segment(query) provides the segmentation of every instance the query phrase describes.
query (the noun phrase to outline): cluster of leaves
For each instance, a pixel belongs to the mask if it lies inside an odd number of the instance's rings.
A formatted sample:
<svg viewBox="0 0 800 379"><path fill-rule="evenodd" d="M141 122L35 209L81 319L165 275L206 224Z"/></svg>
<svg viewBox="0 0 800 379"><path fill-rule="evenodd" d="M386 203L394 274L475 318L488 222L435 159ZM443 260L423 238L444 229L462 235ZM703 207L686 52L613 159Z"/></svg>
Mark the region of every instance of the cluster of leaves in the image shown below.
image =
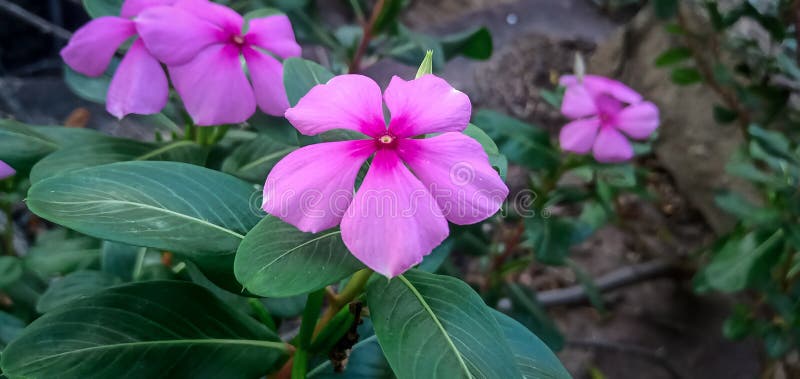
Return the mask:
<svg viewBox="0 0 800 379"><path fill-rule="evenodd" d="M800 254L800 241L798 232L800 155L797 130L798 111L791 101L796 97L800 81L796 40L791 32L798 20L792 1L761 2L737 1L724 7L716 1L707 1L698 10L710 23L710 30L700 35L685 15L679 13L680 1L672 0L672 11L662 15L668 18L677 15L667 29L681 37L682 45L666 51L656 59L655 65L672 69L672 80L679 85L703 84L718 94L722 102L710 110L718 123L738 125L745 141L726 167L728 172L749 182L753 190L741 193L730 190L721 191L716 199L717 205L735 217L739 222L733 231L719 239L703 256L703 263L695 281L697 292L718 291L732 293L751 293L755 299L738 305L724 326L724 334L733 340L755 335L762 338L769 357L778 358L800 346ZM743 25L750 25L746 32L742 32Z"/></svg>
<svg viewBox="0 0 800 379"><path fill-rule="evenodd" d="M180 126L181 110L176 106L159 115L139 119L166 127L169 133L156 132L156 142L140 142L79 128L28 125L9 120L0 120L0 159L17 169L17 175L5 181L0 203L6 216L5 255L0 258L0 377L17 378L151 377L202 378L252 378L278 372L292 361L292 378L399 378L436 377L570 378L550 348L521 323L489 306L466 282L440 273L457 237L445 243L416 268L390 281L372 274L348 253L337 228L315 234L304 233L261 211L260 186L270 169L289 152L311 143L344 139L340 130L313 137L299 135L284 119L256 116L241 128ZM491 39L485 29L440 39L407 31L397 19L405 1L378 1L378 12L362 31L371 34L364 53L419 60L429 48L444 60L459 52L477 58L491 53ZM306 1L229 1L238 10L257 12L262 4L282 9L292 17L301 38L332 47L334 57L341 52L343 31L330 36L313 16L314 4ZM326 82L334 73L314 62L292 57L284 62L284 86L293 105L314 85ZM30 223L37 236L27 253L16 254L11 206L24 198L30 212L56 225L43 226L37 217ZM477 120L466 132L481 143L500 172L506 172L506 159L486 132L496 120ZM86 78L67 71L69 86L85 97L102 102L108 80ZM117 13L120 1L84 0L88 12L94 17ZM331 64L339 72L356 57L344 54ZM277 330L289 330L299 316L301 328L280 338ZM435 60L420 68L428 73L438 65ZM353 9L365 9L365 3L352 1ZM331 285L340 289L337 295L328 292ZM326 297L328 310L319 318Z"/></svg>

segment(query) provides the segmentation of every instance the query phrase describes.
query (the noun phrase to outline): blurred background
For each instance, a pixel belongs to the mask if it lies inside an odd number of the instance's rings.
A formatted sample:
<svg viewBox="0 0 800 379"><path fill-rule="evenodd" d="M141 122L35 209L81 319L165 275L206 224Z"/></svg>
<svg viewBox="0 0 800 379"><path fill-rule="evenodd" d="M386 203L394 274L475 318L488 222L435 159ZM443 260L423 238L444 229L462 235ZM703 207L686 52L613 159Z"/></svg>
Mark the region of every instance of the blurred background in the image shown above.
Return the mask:
<svg viewBox="0 0 800 379"><path fill-rule="evenodd" d="M457 57L444 66L439 74L471 97L475 108L486 108L506 114L555 133L566 121L541 93L555 89L558 76L572 71L577 52L587 59L588 72L618 78L660 106L663 123L651 152L638 158L637 164L647 170L644 187L654 196L622 195L617 200L618 221L601 227L592 237L571 249L571 257L594 281L605 298L603 310L591 306L581 292L580 279L571 268L532 264L513 278L514 284L538 295L538 307L551 316L538 318L539 328L555 334L560 357L575 378L800 378L800 358L794 349L777 360L767 360L764 342L755 338L733 341L723 335L723 325L747 293L730 296L715 292L699 294L693 284L694 269L685 259L736 227L737 219L717 206L714 199L720 189L748 190L748 185L724 171L729 158L745 139L739 129L721 124L710 109L724 100L712 87L678 82L670 72L654 66L655 59L683 38L668 27L676 21L659 19L646 0L417 0L410 1L399 17L408 28L433 35L447 35L475 26L486 26L491 33L493 45L491 58L480 61ZM58 54L73 31L90 19L79 0L0 0L0 116L38 125L62 124L98 129L113 135L152 140L152 124L135 117L118 121L104 111L103 105L90 101L92 94L76 94L65 80L65 70ZM388 58L365 63L363 72L385 86L393 75L412 77L417 68ZM346 2L319 0L314 5L319 22L332 30L354 20ZM471 255L468 248L457 248L452 258L454 268L472 285L481 289L486 279L480 274L483 258ZM712 24L690 5L682 21L700 35ZM524 189L527 169L512 163L507 176L511 188ZM305 44L303 56L329 66L331 60L321 45ZM758 39L766 30L758 22L736 23L734 32ZM757 7L777 6L775 1L749 1ZM508 306L501 297L497 307Z"/></svg>

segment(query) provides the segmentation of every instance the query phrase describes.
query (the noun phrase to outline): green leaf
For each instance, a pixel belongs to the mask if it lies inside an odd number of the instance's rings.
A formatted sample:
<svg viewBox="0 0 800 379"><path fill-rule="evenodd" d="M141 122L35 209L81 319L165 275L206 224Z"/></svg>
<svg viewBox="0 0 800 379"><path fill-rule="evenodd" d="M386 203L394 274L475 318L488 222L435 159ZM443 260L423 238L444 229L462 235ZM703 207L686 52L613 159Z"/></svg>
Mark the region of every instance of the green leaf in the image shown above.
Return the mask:
<svg viewBox="0 0 800 379"><path fill-rule="evenodd" d="M23 273L23 267L19 258L11 256L0 256L0 289L6 288L14 283L22 277Z"/></svg>
<svg viewBox="0 0 800 379"><path fill-rule="evenodd" d="M329 230L317 234L305 233L273 216L267 216L250 231L242 242L236 254L234 269L236 277L241 284L252 293L267 297L288 297L314 291L336 282L352 274L363 267L349 252L342 241L339 230Z"/></svg>
<svg viewBox="0 0 800 379"><path fill-rule="evenodd" d="M719 193L715 197L715 202L719 207L738 218L747 225L756 225L767 224L778 220L781 212L775 209L758 206L752 203L737 193L729 191L724 191Z"/></svg>
<svg viewBox="0 0 800 379"><path fill-rule="evenodd" d="M735 292L746 288L752 281L764 259L769 257L783 241L783 230L779 229L762 242L756 233L750 233L742 238L733 238L723 245L719 251L715 253L710 262L703 272L703 276L707 284L717 290L725 292Z"/></svg>
<svg viewBox="0 0 800 379"><path fill-rule="evenodd" d="M387 55L400 62L407 65L417 67L420 61L427 55L427 51L433 51L432 60L432 70L435 72L440 70L444 67L445 61L445 54L442 45L439 40L429 35L412 31L400 25L396 36L390 40L390 48Z"/></svg>
<svg viewBox="0 0 800 379"><path fill-rule="evenodd" d="M656 58L655 63L656 67L663 67L673 65L679 63L688 59L692 57L691 50L685 47L676 47L668 50L664 52Z"/></svg>
<svg viewBox="0 0 800 379"><path fill-rule="evenodd" d="M25 326L25 322L12 315L2 311L0 311L0 351L2 349L22 332ZM1 371L0 375L2 375Z"/></svg>
<svg viewBox="0 0 800 379"><path fill-rule="evenodd" d="M463 132L463 133L479 142L488 156L490 165L497 170L503 180L505 180L508 167L508 162L506 157L502 154L500 152L494 141L480 128L470 123L467 128Z"/></svg>
<svg viewBox="0 0 800 379"><path fill-rule="evenodd" d="M543 263L551 265L563 265L571 247L574 239L575 232L573 223L563 219L556 217L545 218L540 215L535 215L537 216L526 219L526 234L532 246L537 260Z"/></svg>
<svg viewBox="0 0 800 379"><path fill-rule="evenodd" d="M206 289L188 282L166 281L155 281L129 284L111 288L48 313L34 322L2 352L2 371L11 378L44 378L129 377L148 378L163 377L186 378L255 378L277 369L286 356L286 346L270 331L247 316L229 309Z"/></svg>
<svg viewBox="0 0 800 379"><path fill-rule="evenodd" d="M269 172L274 166L279 161L288 154L299 147L293 146L278 142L268 136L260 136L250 141L246 142L237 148L223 161L222 170L223 171L249 181L263 184Z"/></svg>
<svg viewBox="0 0 800 379"><path fill-rule="evenodd" d="M88 14L93 18L104 16L119 16L122 6L123 0L83 0L83 5Z"/></svg>
<svg viewBox="0 0 800 379"><path fill-rule="evenodd" d="M754 329L754 320L750 315L747 307L741 304L737 304L734 308L732 314L725 321L723 325L723 335L727 338L733 340L741 340L748 336Z"/></svg>
<svg viewBox="0 0 800 379"><path fill-rule="evenodd" d="M342 372L335 372L329 359L322 363L309 372L308 379L394 379L396 378L384 356L383 352L374 333L370 319L362 319L362 323L357 330L361 340L354 345L350 352L347 362L347 368Z"/></svg>
<svg viewBox="0 0 800 379"><path fill-rule="evenodd" d="M478 27L468 30L443 37L441 43L445 56L445 60L450 60L460 55L473 59L481 60L485 60L491 57L493 46L492 38L489 30L485 27Z"/></svg>
<svg viewBox="0 0 800 379"><path fill-rule="evenodd" d="M289 101L292 106L296 105L299 100L315 85L327 83L334 75L324 67L314 62L298 58L289 58L283 61L283 79Z"/></svg>
<svg viewBox="0 0 800 379"><path fill-rule="evenodd" d="M120 284L121 280L111 275L98 271L90 271L77 271L53 282L41 296L38 301L36 308L39 313L47 313L58 307L68 303L72 301L88 297L109 287Z"/></svg>
<svg viewBox="0 0 800 379"><path fill-rule="evenodd" d="M207 151L199 145L190 141L178 141L162 145L131 140L107 137L101 140L91 141L59 150L49 155L37 163L33 168L30 175L31 182L34 183L49 177L62 174L84 168L118 162L143 160L164 161L179 161L194 164L201 165L205 162Z"/></svg>
<svg viewBox="0 0 800 379"><path fill-rule="evenodd" d="M0 159L14 168L18 171L27 171L36 161L58 149L58 145L36 130L32 127L12 120L0 120Z"/></svg>
<svg viewBox="0 0 800 379"><path fill-rule="evenodd" d="M95 239L85 236L75 234L59 228L47 232L39 236L35 244L28 252L24 258L25 266L43 277L47 277L57 274L65 274L80 269L85 269L97 263L100 253L100 243Z"/></svg>
<svg viewBox="0 0 800 379"><path fill-rule="evenodd" d="M227 279L232 286L231 269L234 253L244 236L258 221L258 205L252 204L258 193L253 186L226 174L201 167L183 163L142 161L138 162L123 162L87 168L37 182L29 189L27 205L29 209L41 217L94 237L138 246L143 246L180 253L191 259L212 279Z"/></svg>
<svg viewBox="0 0 800 379"><path fill-rule="evenodd" d="M433 273L437 271L444 263L452 252L455 245L454 238L448 238L428 255L424 257L423 261L416 267L420 270Z"/></svg>
<svg viewBox="0 0 800 379"><path fill-rule="evenodd" d="M703 78L701 74L697 69L693 68L685 67L674 69L671 74L671 79L675 84L682 85L688 85L695 84L701 82Z"/></svg>
<svg viewBox="0 0 800 379"><path fill-rule="evenodd" d="M65 65L63 74L65 82L72 92L82 99L99 104L105 104L107 92L111 82L112 77L120 61L115 58L103 74L96 77L92 77L86 76L75 71Z"/></svg>
<svg viewBox="0 0 800 379"><path fill-rule="evenodd" d="M493 310L492 314L497 321L512 351L517 367L525 379L571 379L570 375L559 360L557 356L551 351L545 343L521 324L512 318L498 311Z"/></svg>
<svg viewBox="0 0 800 379"><path fill-rule="evenodd" d="M416 74L415 78L419 78L427 74L432 74L433 70L433 50L428 50L423 60L420 65Z"/></svg>
<svg viewBox="0 0 800 379"><path fill-rule="evenodd" d="M515 283L509 283L506 288L509 297L512 301L512 308L510 315L524 325L547 344L553 350L558 351L564 348L565 343L565 339L554 322L548 315L542 306L538 302L535 291L524 288Z"/></svg>
<svg viewBox="0 0 800 379"><path fill-rule="evenodd" d="M518 378L522 375L516 368L511 350L503 338L503 333L491 311L468 285L452 277L429 274L415 269L390 280L378 276L367 285L367 300L376 334L387 359L398 378Z"/></svg>
<svg viewBox="0 0 800 379"><path fill-rule="evenodd" d="M108 241L103 241L101 248L101 271L120 278L124 281L130 281L134 279L137 264L146 252L146 248Z"/></svg>
<svg viewBox="0 0 800 379"><path fill-rule="evenodd" d="M555 168L559 161L559 153L552 147L549 134L545 131L527 123L497 112L482 109L473 114L473 123L485 132L498 145L500 153L506 156L508 160L534 170Z"/></svg>

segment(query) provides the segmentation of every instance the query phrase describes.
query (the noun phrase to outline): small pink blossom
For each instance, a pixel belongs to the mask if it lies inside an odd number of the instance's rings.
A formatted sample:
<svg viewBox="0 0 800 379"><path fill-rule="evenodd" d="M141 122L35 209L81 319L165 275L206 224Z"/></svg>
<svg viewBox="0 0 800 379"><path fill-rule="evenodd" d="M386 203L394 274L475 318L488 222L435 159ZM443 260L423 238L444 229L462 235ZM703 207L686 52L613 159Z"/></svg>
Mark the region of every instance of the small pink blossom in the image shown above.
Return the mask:
<svg viewBox="0 0 800 379"><path fill-rule="evenodd" d="M0 180L10 177L16 174L16 171L10 166L4 162L0 160Z"/></svg>
<svg viewBox="0 0 800 379"><path fill-rule="evenodd" d="M128 114L157 114L167 103L169 90L167 78L159 62L152 56L138 37L133 18L146 8L154 6L163 6L172 4L176 0L127 0L123 3L120 16L105 16L94 19L76 31L65 48L61 50L61 55L67 65L79 73L93 77L102 75L109 65L115 53L122 44L133 37L134 41L120 63L112 79L107 93L106 108L108 112L120 119Z"/></svg>
<svg viewBox="0 0 800 379"><path fill-rule="evenodd" d="M289 154L272 169L265 182L263 210L306 232L317 232L340 225L343 241L353 255L370 268L388 277L396 276L417 264L448 236L448 221L464 225L481 221L497 212L509 190L491 166L481 144L461 132L468 126L471 110L470 99L440 78L430 74L408 82L395 76L382 96L380 88L372 79L358 75L342 75L314 87L285 116L304 135L314 135L335 129L347 129L364 134L366 139L321 143L303 147ZM359 170L369 157L373 157L363 182L354 195L354 187ZM383 112L384 103L392 116L387 127ZM416 138L427 134L438 134L429 138Z"/></svg>
<svg viewBox="0 0 800 379"><path fill-rule="evenodd" d="M659 110L653 103L643 100L641 96L633 90L620 82L600 76L586 75L582 81L572 75L562 77L561 84L566 87L561 109L562 114L573 120L562 128L559 138L562 149L579 154L586 154L591 150L597 161L607 163L627 161L633 157L633 147L626 137L638 140L647 139L659 125Z"/></svg>
<svg viewBox="0 0 800 379"><path fill-rule="evenodd" d="M197 125L213 125L243 122L255 112L256 105L267 114L282 115L289 106L282 79L282 63L274 57L286 58L300 55L301 49L297 43L288 16L277 14L249 20L246 26L243 17L228 7L203 0L179 0L174 5L147 8L135 20L137 28L147 48L156 57L167 65L173 84L180 95L188 112ZM249 73L249 81L239 57L244 57Z"/></svg>

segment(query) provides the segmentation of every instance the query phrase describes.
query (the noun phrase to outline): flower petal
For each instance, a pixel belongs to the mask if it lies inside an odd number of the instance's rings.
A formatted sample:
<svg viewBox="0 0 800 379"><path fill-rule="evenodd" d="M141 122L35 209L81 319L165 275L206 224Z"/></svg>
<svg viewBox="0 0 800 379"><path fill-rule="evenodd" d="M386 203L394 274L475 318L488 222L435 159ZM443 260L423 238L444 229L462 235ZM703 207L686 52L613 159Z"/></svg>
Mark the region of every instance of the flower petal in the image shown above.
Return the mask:
<svg viewBox="0 0 800 379"><path fill-rule="evenodd" d="M249 47L245 47L242 51L248 66L248 69L253 86L257 103L260 109L266 113L275 116L283 116L285 111L290 107L283 82L283 67L281 63L271 56Z"/></svg>
<svg viewBox="0 0 800 379"><path fill-rule="evenodd" d="M361 166L374 151L373 141L360 140L323 143L305 146L291 153L281 160L269 173L264 188L264 202L262 208L268 213L279 218L305 232L315 233L338 225L348 207L352 201L356 176Z"/></svg>
<svg viewBox="0 0 800 379"><path fill-rule="evenodd" d="M226 42L230 37L229 33L211 22L204 20L187 10L176 6L171 7L161 6L146 9L135 19L136 27L148 50L159 60L168 65L179 65L184 64L192 60L205 48L213 44Z"/></svg>
<svg viewBox="0 0 800 379"><path fill-rule="evenodd" d="M16 171L10 166L4 162L0 160L0 179L4 179L14 175L16 174Z"/></svg>
<svg viewBox="0 0 800 379"><path fill-rule="evenodd" d="M579 154L587 154L593 147L600 123L599 119L595 118L590 118L574 121L569 123L562 128L559 135L559 139L560 145L563 150L573 152Z"/></svg>
<svg viewBox="0 0 800 379"><path fill-rule="evenodd" d="M399 141L398 154L433 195L444 215L451 222L461 225L471 224L484 220L497 212L508 194L509 190L498 174L490 165L487 154L477 141L461 133L449 132L432 138L422 139L403 139Z"/></svg>
<svg viewBox="0 0 800 379"><path fill-rule="evenodd" d="M577 84L572 84L567 87L562 100L561 113L565 116L571 119L576 119L596 115L598 111L595 104L594 99L584 86Z"/></svg>
<svg viewBox="0 0 800 379"><path fill-rule="evenodd" d="M306 135L315 135L332 129L348 129L357 131L373 137L378 137L385 133L386 129L382 111L382 105L380 88L372 79L361 75L341 75L333 78L325 84L316 85L293 107L287 110L285 116L297 130Z"/></svg>
<svg viewBox="0 0 800 379"><path fill-rule="evenodd" d="M595 141L593 149L594 156L597 161L604 163L616 163L626 161L633 157L633 148L629 141L618 131L612 127L602 127Z"/></svg>
<svg viewBox="0 0 800 379"><path fill-rule="evenodd" d="M175 4L176 7L184 9L201 19L211 23L227 33L229 35L241 35L242 30L244 23L244 18L232 9L224 5L218 4L208 0L178 0Z"/></svg>
<svg viewBox="0 0 800 379"><path fill-rule="evenodd" d="M378 151L362 184L341 222L342 237L345 244L355 257L372 269L387 277L397 276L418 263L447 237L449 232L447 222L433 197L422 184L403 164L394 151L386 149Z"/></svg>
<svg viewBox="0 0 800 379"><path fill-rule="evenodd" d="M590 93L592 93L595 97L601 94L607 94L612 96L618 100L630 104L634 104L640 102L642 99L641 95L626 85L618 81L605 77L593 75L586 75L584 78L584 84Z"/></svg>
<svg viewBox="0 0 800 379"><path fill-rule="evenodd" d="M60 52L61 56L67 65L77 72L89 76L99 76L105 71L120 45L136 33L135 25L132 21L118 17L105 16L94 19L76 31L67 45Z"/></svg>
<svg viewBox="0 0 800 379"><path fill-rule="evenodd" d="M120 119L129 113L142 114L151 114L158 113L167 104L169 88L166 75L160 64L146 49L141 39L137 39L123 58L113 77L108 90L106 102L106 108L108 112Z"/></svg>
<svg viewBox="0 0 800 379"><path fill-rule="evenodd" d="M238 47L228 45L213 45L201 51L195 59L185 65L169 67L170 76L177 91L180 95L188 112L196 124L202 126L241 123L248 119L255 111L256 106L253 90L244 73L240 64Z"/></svg>
<svg viewBox="0 0 800 379"><path fill-rule="evenodd" d="M429 133L456 132L462 131L467 127L471 114L471 104L467 95L453 88L442 78L429 74L414 80L406 81L396 76L393 77L384 94L384 100L391 114L390 131L398 137L411 137Z"/></svg>
<svg viewBox="0 0 800 379"><path fill-rule="evenodd" d="M294 33L289 18L285 15L280 14L261 18L256 18L249 21L249 28L245 38L246 43L258 46L267 50L283 58L300 56L301 52L301 47L296 41Z"/></svg>
<svg viewBox="0 0 800 379"><path fill-rule="evenodd" d="M177 0L125 0L122 6L121 10L120 17L127 18L132 18L136 16L144 10L148 8L159 6L166 6L174 4Z"/></svg>
<svg viewBox="0 0 800 379"><path fill-rule="evenodd" d="M637 104L628 106L616 115L616 127L632 138L637 139L646 139L659 127L659 111L655 104L648 102L644 102Z"/></svg>

